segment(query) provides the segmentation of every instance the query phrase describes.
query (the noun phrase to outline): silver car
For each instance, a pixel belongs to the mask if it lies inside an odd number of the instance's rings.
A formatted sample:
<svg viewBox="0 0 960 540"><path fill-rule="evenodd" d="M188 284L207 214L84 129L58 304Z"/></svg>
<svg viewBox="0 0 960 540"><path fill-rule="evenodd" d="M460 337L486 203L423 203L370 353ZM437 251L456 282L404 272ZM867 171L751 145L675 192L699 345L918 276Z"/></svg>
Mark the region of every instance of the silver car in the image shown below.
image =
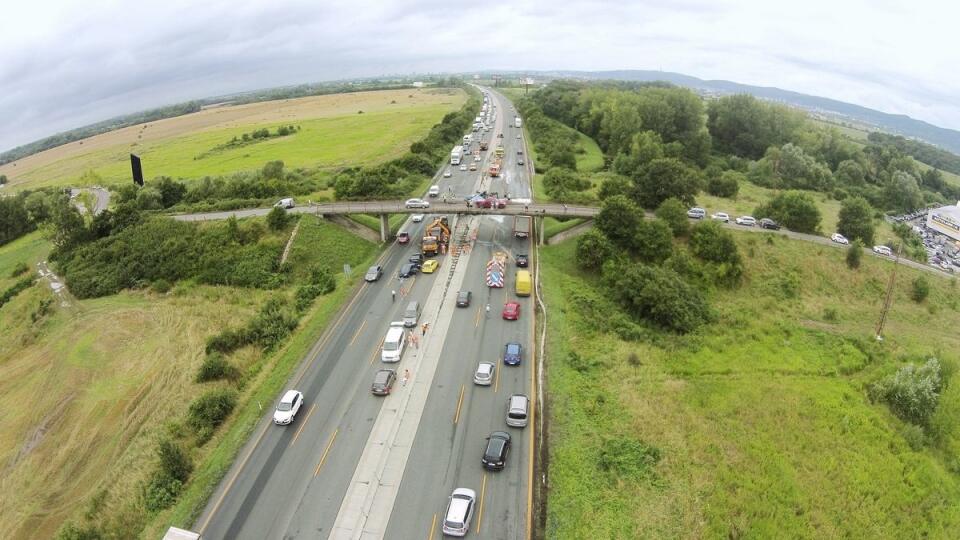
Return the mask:
<svg viewBox="0 0 960 540"><path fill-rule="evenodd" d="M406 208L430 208L430 203L422 199L416 198L411 198L413 199L408 199L405 203Z"/></svg>
<svg viewBox="0 0 960 540"><path fill-rule="evenodd" d="M494 375L495 364L488 362L480 362L474 376L474 383L478 385L483 385L488 386L492 384Z"/></svg>
<svg viewBox="0 0 960 540"><path fill-rule="evenodd" d="M365 281L370 282L374 282L379 280L383 273L382 265L374 265L370 267L365 275Z"/></svg>

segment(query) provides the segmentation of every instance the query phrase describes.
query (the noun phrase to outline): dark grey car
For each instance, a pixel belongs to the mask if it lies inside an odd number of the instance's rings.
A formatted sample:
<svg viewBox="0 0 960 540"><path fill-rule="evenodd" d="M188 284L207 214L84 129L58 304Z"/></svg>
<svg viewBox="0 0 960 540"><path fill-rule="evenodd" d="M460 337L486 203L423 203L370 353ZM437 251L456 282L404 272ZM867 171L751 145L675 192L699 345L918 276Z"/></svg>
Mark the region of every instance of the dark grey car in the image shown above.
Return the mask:
<svg viewBox="0 0 960 540"><path fill-rule="evenodd" d="M382 396L389 395L397 378L396 371L391 369L382 369L376 372L371 388L373 394Z"/></svg>
<svg viewBox="0 0 960 540"><path fill-rule="evenodd" d="M490 470L502 470L505 466L505 462L509 453L511 442L511 438L510 434L502 431L495 431L487 438L487 442L481 462L484 468Z"/></svg>
<svg viewBox="0 0 960 540"><path fill-rule="evenodd" d="M419 268L417 264L411 263L405 263L400 269L398 274L400 278L405 278L410 277L418 273Z"/></svg>
<svg viewBox="0 0 960 540"><path fill-rule="evenodd" d="M373 282L378 280L382 276L383 272L382 266L378 265L374 265L370 267L365 275L365 281L369 282Z"/></svg>
<svg viewBox="0 0 960 540"><path fill-rule="evenodd" d="M468 307L471 301L472 295L471 291L459 291L457 296L456 303L457 307Z"/></svg>

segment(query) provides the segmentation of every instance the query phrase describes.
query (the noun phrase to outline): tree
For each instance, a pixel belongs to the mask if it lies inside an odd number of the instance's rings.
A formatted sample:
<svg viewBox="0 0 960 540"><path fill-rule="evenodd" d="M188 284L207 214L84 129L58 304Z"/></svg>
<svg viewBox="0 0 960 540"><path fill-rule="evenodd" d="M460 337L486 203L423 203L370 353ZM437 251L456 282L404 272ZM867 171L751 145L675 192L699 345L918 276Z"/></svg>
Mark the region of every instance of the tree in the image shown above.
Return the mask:
<svg viewBox="0 0 960 540"><path fill-rule="evenodd" d="M0 185L5 185L8 181L8 179L6 175L0 175Z"/></svg>
<svg viewBox="0 0 960 540"><path fill-rule="evenodd" d="M660 219L654 220L644 220L639 223L637 235L634 241L636 255L644 262L658 264L669 258L673 250L673 235L670 226L664 221Z"/></svg>
<svg viewBox="0 0 960 540"><path fill-rule="evenodd" d="M58 251L64 252L69 251L78 245L86 238L87 234L83 218L73 205L64 200L54 206L50 222L51 226L48 234L49 238Z"/></svg>
<svg viewBox="0 0 960 540"><path fill-rule="evenodd" d="M898 170L893 173L890 179L884 186L884 192L887 208L901 212L907 212L915 210L922 206L922 197L917 179L910 173Z"/></svg>
<svg viewBox="0 0 960 540"><path fill-rule="evenodd" d="M787 191L780 194L766 204L756 208L754 215L758 218L768 217L773 219L789 229L794 231L813 234L818 231L821 219L820 211L810 194L799 191Z"/></svg>
<svg viewBox="0 0 960 540"><path fill-rule="evenodd" d="M289 223L290 217L284 209L280 207L273 207L268 214L266 219L268 227L272 230L277 231L284 229L287 225Z"/></svg>
<svg viewBox="0 0 960 540"><path fill-rule="evenodd" d="M942 386L941 367L938 359L932 358L921 366L908 364L899 369L896 373L881 380L869 387L869 395L874 399L886 402L894 414L903 420L921 426L927 426L937 407Z"/></svg>
<svg viewBox="0 0 960 540"><path fill-rule="evenodd" d="M680 160L673 158L660 158L650 162L634 180L636 187L633 198L643 207L652 209L658 207L665 199L673 197L686 204L693 204L695 195L699 190L699 178L697 172L683 164Z"/></svg>
<svg viewBox="0 0 960 540"><path fill-rule="evenodd" d="M681 237L685 236L689 233L690 227L690 221L686 213L688 209L682 202L672 197L665 200L657 209L655 213L657 217L667 223L672 231L674 236Z"/></svg>
<svg viewBox="0 0 960 540"><path fill-rule="evenodd" d="M577 262L582 268L593 270L597 270L601 268L605 262L612 259L614 254L614 246L606 236L596 229L592 229L579 236L577 242L577 246L576 250Z"/></svg>
<svg viewBox="0 0 960 540"><path fill-rule="evenodd" d="M796 132L805 123L802 114L784 107L762 102L755 97L745 94L738 94L711 101L708 107L708 119L707 124L714 143L719 150L752 159L759 159L770 146L778 146L792 140Z"/></svg>
<svg viewBox="0 0 960 540"><path fill-rule="evenodd" d="M639 224L642 220L642 211L630 200L623 196L617 195L607 199L595 219L596 228L602 233L616 246L625 250L632 250L636 238L639 231Z"/></svg>
<svg viewBox="0 0 960 540"><path fill-rule="evenodd" d="M47 193L39 191L29 194L24 201L24 206L29 214L31 220L34 224L38 224L48 219L51 215L52 209L50 198Z"/></svg>
<svg viewBox="0 0 960 540"><path fill-rule="evenodd" d="M846 256L846 263L849 269L857 269L860 267L863 253L863 246L860 240L854 240L847 251Z"/></svg>
<svg viewBox="0 0 960 540"><path fill-rule="evenodd" d="M834 179L836 184L846 187L858 187L864 185L866 177L866 173L861 165L855 161L851 160L845 160L840 163L834 173Z"/></svg>
<svg viewBox="0 0 960 540"><path fill-rule="evenodd" d="M598 191L598 199L603 200L615 195L620 195L629 196L633 188L633 182L628 178L621 175L610 173L605 173L600 187Z"/></svg>
<svg viewBox="0 0 960 540"><path fill-rule="evenodd" d="M655 159L664 158L664 151L662 139L657 133L650 131L644 131L634 135L629 147L618 154L613 162L613 170L621 175L632 176Z"/></svg>
<svg viewBox="0 0 960 540"><path fill-rule="evenodd" d="M710 270L714 273L716 281L730 286L736 285L741 279L743 272L742 258L731 233L723 229L718 222L708 221L694 227L690 237L690 248L694 255L714 265Z"/></svg>
<svg viewBox="0 0 960 540"><path fill-rule="evenodd" d="M739 185L747 179L745 175L736 171L729 170L723 172L721 175L712 177L707 184L707 192L714 196L728 198L735 198L739 190Z"/></svg>
<svg viewBox="0 0 960 540"><path fill-rule="evenodd" d="M567 200L573 192L580 192L590 187L590 182L582 178L575 172L569 169L554 166L548 170L543 179L544 190L547 195L553 199L560 201Z"/></svg>
<svg viewBox="0 0 960 540"><path fill-rule="evenodd" d="M874 241L874 210L868 201L861 197L849 197L842 201L838 217L838 232L851 240L859 240L866 245L872 245Z"/></svg>
<svg viewBox="0 0 960 540"><path fill-rule="evenodd" d="M282 178L284 167L284 162L280 160L276 160L267 162L262 169L261 173L264 178L273 179L278 179Z"/></svg>
<svg viewBox="0 0 960 540"><path fill-rule="evenodd" d="M183 199L187 192L187 188L185 184L175 181L169 177L163 177L155 183L154 187L159 191L161 202L163 208L169 208L177 204Z"/></svg>

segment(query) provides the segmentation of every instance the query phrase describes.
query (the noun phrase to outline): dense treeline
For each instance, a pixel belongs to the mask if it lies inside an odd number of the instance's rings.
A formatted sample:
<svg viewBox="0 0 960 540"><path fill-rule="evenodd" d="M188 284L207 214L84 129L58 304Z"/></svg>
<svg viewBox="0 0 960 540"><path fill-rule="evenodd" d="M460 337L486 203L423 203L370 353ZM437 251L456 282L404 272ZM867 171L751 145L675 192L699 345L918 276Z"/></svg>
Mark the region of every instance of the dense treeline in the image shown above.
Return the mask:
<svg viewBox="0 0 960 540"><path fill-rule="evenodd" d="M0 197L0 245L3 245L37 229L44 223L56 217L62 217L69 209L70 205L68 196L60 190L48 188L34 191L23 191L9 197Z"/></svg>
<svg viewBox="0 0 960 540"><path fill-rule="evenodd" d="M960 175L960 157L950 152L937 147L930 144L896 135L887 134L878 132L871 132L868 136L868 142L881 146L889 145L894 147L901 152L910 156L932 167Z"/></svg>
<svg viewBox="0 0 960 540"><path fill-rule="evenodd" d="M480 108L481 99L478 93L470 87L465 87L470 97L459 111L448 113L441 122L433 126L427 136L411 145L409 153L402 157L376 166L347 169L338 173L333 183L336 199L366 199L400 197L406 196L426 178L432 175L440 164L449 157L450 148L458 142L467 131Z"/></svg>
<svg viewBox="0 0 960 540"><path fill-rule="evenodd" d="M835 129L816 126L800 112L746 95L734 95L712 100L707 103L688 90L657 84L583 83L558 80L521 101L533 131L546 122L538 118L539 113L593 137L604 152L613 172L624 178L612 177L598 192L601 198L624 193L642 207L653 209L670 197L690 205L701 188L721 196L735 195L742 180L775 189L820 191L840 200L859 196L881 211L902 212L933 204L960 199L960 187L948 185L938 169L924 170L906 152L907 147L876 136L865 148L852 142ZM557 129L547 129L534 136L537 146L565 148L565 136L553 135ZM794 197L786 202L804 202Z"/></svg>

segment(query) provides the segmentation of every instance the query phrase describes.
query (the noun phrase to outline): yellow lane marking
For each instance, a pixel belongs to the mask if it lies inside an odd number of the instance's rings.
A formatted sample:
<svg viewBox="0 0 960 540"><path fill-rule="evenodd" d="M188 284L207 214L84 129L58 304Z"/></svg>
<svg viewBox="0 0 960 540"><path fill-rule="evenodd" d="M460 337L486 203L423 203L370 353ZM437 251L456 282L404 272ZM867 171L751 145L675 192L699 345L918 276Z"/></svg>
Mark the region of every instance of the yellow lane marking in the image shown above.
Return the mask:
<svg viewBox="0 0 960 540"><path fill-rule="evenodd" d="M428 537L428 540L432 540L433 539L437 521L437 515L438 514L434 513Z"/></svg>
<svg viewBox="0 0 960 540"><path fill-rule="evenodd" d="M461 384L461 389L453 423L456 424L458 423L462 405L464 396L465 386Z"/></svg>
<svg viewBox="0 0 960 540"><path fill-rule="evenodd" d="M498 392L500 375L501 368L503 364L499 362L499 359L494 361L494 368L496 372L495 382L494 389L494 393Z"/></svg>
<svg viewBox="0 0 960 540"><path fill-rule="evenodd" d="M477 312L475 318L475 327L478 327L481 317L482 306L478 306Z"/></svg>
<svg viewBox="0 0 960 540"><path fill-rule="evenodd" d="M335 439L338 433L338 429L335 430L330 439L315 470L315 476L318 475L325 461Z"/></svg>
<svg viewBox="0 0 960 540"><path fill-rule="evenodd" d="M294 437L288 446L292 447L297 440L301 433L305 427L310 417L316 408L316 404L313 404L310 409L305 419L301 421L300 426L297 431Z"/></svg>
<svg viewBox="0 0 960 540"><path fill-rule="evenodd" d="M484 473L482 483L480 499L478 515L476 530L476 533L479 534L481 530L481 525L483 514L484 505L485 487L487 479L487 475L488 474Z"/></svg>
<svg viewBox="0 0 960 540"><path fill-rule="evenodd" d="M364 320L361 325L357 330L352 339L349 345L350 346L352 346L361 332L365 326L366 322L366 320Z"/></svg>
<svg viewBox="0 0 960 540"><path fill-rule="evenodd" d="M385 335L379 342L377 346L374 350L372 355L371 356L369 363L371 365L379 352L385 340Z"/></svg>

